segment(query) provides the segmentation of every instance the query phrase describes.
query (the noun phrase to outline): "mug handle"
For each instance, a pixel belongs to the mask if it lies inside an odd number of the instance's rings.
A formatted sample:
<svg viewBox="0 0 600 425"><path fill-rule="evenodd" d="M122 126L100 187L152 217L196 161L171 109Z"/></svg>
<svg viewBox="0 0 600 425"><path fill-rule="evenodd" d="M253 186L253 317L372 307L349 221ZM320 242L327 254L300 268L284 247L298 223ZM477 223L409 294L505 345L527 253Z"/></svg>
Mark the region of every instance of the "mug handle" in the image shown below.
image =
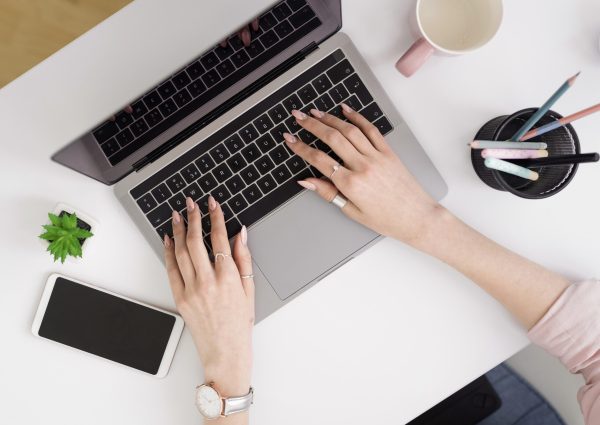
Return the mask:
<svg viewBox="0 0 600 425"><path fill-rule="evenodd" d="M397 70L406 77L409 77L421 67L434 51L433 46L424 38L422 37L416 41L412 45L396 63Z"/></svg>

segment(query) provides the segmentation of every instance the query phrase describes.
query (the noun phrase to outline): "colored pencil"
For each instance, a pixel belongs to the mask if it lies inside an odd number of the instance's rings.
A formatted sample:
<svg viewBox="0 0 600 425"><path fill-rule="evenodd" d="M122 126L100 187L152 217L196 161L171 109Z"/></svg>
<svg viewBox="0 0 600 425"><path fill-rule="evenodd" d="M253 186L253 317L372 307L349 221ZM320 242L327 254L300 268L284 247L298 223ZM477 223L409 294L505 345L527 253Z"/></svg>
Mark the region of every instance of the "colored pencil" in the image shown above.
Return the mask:
<svg viewBox="0 0 600 425"><path fill-rule="evenodd" d="M485 163L486 167L500 171L520 177L534 181L538 180L539 174L536 172L512 163L500 159L492 158L486 158Z"/></svg>
<svg viewBox="0 0 600 425"><path fill-rule="evenodd" d="M495 141L475 140L468 145L474 149L546 149L548 144L541 142L525 142L503 141Z"/></svg>
<svg viewBox="0 0 600 425"><path fill-rule="evenodd" d="M532 138L546 133L560 127L591 114L600 111L600 104L598 104L582 110L573 114L559 119L544 125L537 128L532 129L519 139L521 141L525 141Z"/></svg>
<svg viewBox="0 0 600 425"><path fill-rule="evenodd" d="M548 156L548 151L546 150L513 149L484 149L481 153L481 157L485 158L514 159L541 158Z"/></svg>
<svg viewBox="0 0 600 425"><path fill-rule="evenodd" d="M519 159L511 160L512 163L524 167L558 166L583 163L598 162L600 159L600 155L597 153L586 153L584 154L580 154L556 156L544 158L530 159Z"/></svg>
<svg viewBox="0 0 600 425"><path fill-rule="evenodd" d="M552 106L574 83L576 79L580 73L579 72L573 76L565 81L559 88L523 125L515 134L511 139L513 141L517 141L521 139L535 124L540 120Z"/></svg>

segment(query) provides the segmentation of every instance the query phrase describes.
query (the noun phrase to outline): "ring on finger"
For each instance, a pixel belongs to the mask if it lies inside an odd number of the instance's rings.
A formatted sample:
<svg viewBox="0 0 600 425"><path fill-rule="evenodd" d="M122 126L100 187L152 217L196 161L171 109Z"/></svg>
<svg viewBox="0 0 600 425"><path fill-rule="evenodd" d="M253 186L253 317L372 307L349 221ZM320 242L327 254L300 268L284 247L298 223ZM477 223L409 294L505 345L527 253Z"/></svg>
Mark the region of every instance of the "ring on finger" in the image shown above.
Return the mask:
<svg viewBox="0 0 600 425"><path fill-rule="evenodd" d="M331 200L331 203L340 208L341 210L347 204L348 200L344 196L339 193Z"/></svg>
<svg viewBox="0 0 600 425"><path fill-rule="evenodd" d="M223 259L223 260L227 257L231 257L231 254L229 254L221 252L215 252L214 255L215 263L217 262L219 257L222 257Z"/></svg>
<svg viewBox="0 0 600 425"><path fill-rule="evenodd" d="M253 274L250 274L246 275L240 275L240 278L243 279L250 279L254 278L254 275Z"/></svg>
<svg viewBox="0 0 600 425"><path fill-rule="evenodd" d="M332 166L333 170L329 177L330 181L335 174L335 173L339 171L340 167L340 165L336 163Z"/></svg>

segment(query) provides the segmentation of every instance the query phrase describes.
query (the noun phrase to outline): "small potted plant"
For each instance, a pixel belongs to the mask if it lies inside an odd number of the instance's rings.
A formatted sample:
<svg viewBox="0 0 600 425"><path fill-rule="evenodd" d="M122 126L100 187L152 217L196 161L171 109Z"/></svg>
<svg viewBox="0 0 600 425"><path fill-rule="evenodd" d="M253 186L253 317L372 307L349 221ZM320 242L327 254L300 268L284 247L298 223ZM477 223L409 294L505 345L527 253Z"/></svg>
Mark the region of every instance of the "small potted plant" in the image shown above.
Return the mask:
<svg viewBox="0 0 600 425"><path fill-rule="evenodd" d="M80 212L65 204L58 204L52 212L48 213L50 223L43 225L44 233L40 234L39 238L47 242L47 250L54 258L55 263L59 258L62 264L68 257L77 258L82 257L84 250L89 244L89 240L93 235L92 230L95 230L97 226L95 221L85 214Z"/></svg>

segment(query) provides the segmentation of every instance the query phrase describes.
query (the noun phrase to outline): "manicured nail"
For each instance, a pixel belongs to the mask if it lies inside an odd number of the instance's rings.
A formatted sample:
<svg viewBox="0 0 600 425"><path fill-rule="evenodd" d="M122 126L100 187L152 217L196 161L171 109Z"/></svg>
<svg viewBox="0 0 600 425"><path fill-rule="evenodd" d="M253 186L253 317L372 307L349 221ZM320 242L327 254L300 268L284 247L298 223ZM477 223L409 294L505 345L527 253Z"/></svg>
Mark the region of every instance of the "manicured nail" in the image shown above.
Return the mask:
<svg viewBox="0 0 600 425"><path fill-rule="evenodd" d="M302 121L309 117L305 114L305 113L298 110L292 110L292 114L296 119Z"/></svg>
<svg viewBox="0 0 600 425"><path fill-rule="evenodd" d="M303 180L301 180L297 183L306 189L313 191L316 191L316 187L313 183Z"/></svg>
<svg viewBox="0 0 600 425"><path fill-rule="evenodd" d="M166 248L170 248L171 246L171 241L168 235L166 233L164 236L164 244Z"/></svg>
<svg viewBox="0 0 600 425"><path fill-rule="evenodd" d="M189 197L187 197L186 200L186 204L188 212L192 212L194 210L195 206L195 204L193 200Z"/></svg>
<svg viewBox="0 0 600 425"><path fill-rule="evenodd" d="M181 220L180 216L178 212L174 210L172 214L173 221L177 224L179 224Z"/></svg>
<svg viewBox="0 0 600 425"><path fill-rule="evenodd" d="M311 108L310 113L317 118L322 118L326 115L321 111L316 109L312 109Z"/></svg>
<svg viewBox="0 0 600 425"><path fill-rule="evenodd" d="M244 246L247 246L247 229L245 225L243 225L240 233L241 237L241 241Z"/></svg>
<svg viewBox="0 0 600 425"><path fill-rule="evenodd" d="M251 37L250 32L248 28L244 28L242 31L241 36L243 44L247 47L251 44Z"/></svg>
<svg viewBox="0 0 600 425"><path fill-rule="evenodd" d="M341 106L344 112L349 113L354 112L353 109L346 104L345 103L341 103Z"/></svg>
<svg viewBox="0 0 600 425"><path fill-rule="evenodd" d="M216 209L217 205L215 199L211 196L209 196L208 201L209 210L212 211L213 211Z"/></svg>
<svg viewBox="0 0 600 425"><path fill-rule="evenodd" d="M284 132L283 135L284 138L288 143L293 144L297 142L297 138L294 136L286 132Z"/></svg>

